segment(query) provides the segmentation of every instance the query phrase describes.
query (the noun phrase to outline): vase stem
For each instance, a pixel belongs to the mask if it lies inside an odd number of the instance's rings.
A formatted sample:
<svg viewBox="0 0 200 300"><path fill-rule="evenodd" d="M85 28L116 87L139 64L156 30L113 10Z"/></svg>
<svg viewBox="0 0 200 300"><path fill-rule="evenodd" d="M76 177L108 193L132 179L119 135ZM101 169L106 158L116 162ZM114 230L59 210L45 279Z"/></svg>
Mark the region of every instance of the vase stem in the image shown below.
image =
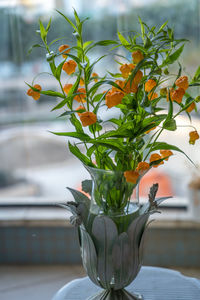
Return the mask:
<svg viewBox="0 0 200 300"><path fill-rule="evenodd" d="M141 295L137 294L132 294L127 291L128 290L123 289L119 290L115 290L111 289L112 290L105 290L93 296L88 298L87 300L122 300L143 300L143 297Z"/></svg>

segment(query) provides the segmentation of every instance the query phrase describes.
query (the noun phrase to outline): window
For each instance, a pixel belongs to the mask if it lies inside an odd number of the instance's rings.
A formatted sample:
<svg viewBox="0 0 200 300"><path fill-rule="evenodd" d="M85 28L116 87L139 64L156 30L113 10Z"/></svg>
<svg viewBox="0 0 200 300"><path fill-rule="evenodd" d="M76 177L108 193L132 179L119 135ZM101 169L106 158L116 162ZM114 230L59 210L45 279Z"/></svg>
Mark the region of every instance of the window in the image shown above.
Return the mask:
<svg viewBox="0 0 200 300"><path fill-rule="evenodd" d="M188 38L192 43L187 43L183 63L192 74L199 63L200 29L200 5L198 0L185 1L181 0L162 0L158 1L148 0L103 0L99 1L83 0L76 1L62 0L33 0L9 1L2 0L0 6L1 41L0 54L0 129L0 203L10 202L31 201L35 203L61 202L70 195L66 193L65 186L79 188L81 180L88 175L80 163L68 152L66 139L52 135L49 131L63 131L70 127L66 119L57 119L57 114L49 111L55 103L55 98L41 96L39 101L34 101L26 95L27 88L25 82L31 83L38 72L43 73L35 80L42 85L43 89L54 89L58 88L54 80L48 74L48 65L44 60L45 55L41 48L34 48L30 55L26 55L31 46L39 42L39 37L35 33L38 28L38 18L47 23L50 16L52 16L52 29L49 34L49 39L52 40L58 37L64 38L52 45L52 49L56 50L62 42L72 42L71 29L53 9L61 10L71 18L73 5L82 17L89 16L90 20L86 23L85 38L90 40L113 39L117 30L124 32L139 28L137 16L141 17L150 27L154 24L160 25L168 19L170 25L174 26L177 37ZM182 155L178 158L171 158L167 166L161 167L155 176L165 176L173 194L178 197L184 197L187 190L187 183L192 174L192 167ZM199 159L197 147L191 149L185 137L186 128L182 127L177 132L176 140L178 145L184 145L186 152L195 162L199 163ZM114 63L107 57L104 61L104 65L97 66L97 72L101 73L108 64ZM172 142L170 132L162 137ZM186 121L181 117L179 123L184 125ZM200 126L200 120L196 119L196 127ZM95 59L95 53L93 53L91 59ZM63 82L69 79L63 78Z"/></svg>

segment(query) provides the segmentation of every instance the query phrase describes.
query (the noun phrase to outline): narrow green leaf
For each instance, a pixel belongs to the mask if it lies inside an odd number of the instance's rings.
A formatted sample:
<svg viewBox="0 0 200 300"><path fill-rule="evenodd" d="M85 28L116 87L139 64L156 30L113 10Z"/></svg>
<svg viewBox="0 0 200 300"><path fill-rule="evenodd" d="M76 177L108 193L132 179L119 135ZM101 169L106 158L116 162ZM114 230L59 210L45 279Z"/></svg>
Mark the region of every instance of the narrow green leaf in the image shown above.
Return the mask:
<svg viewBox="0 0 200 300"><path fill-rule="evenodd" d="M130 46L130 44L119 31L118 34L119 39L123 46Z"/></svg>
<svg viewBox="0 0 200 300"><path fill-rule="evenodd" d="M56 10L60 15L64 17L64 18L73 28L77 33L78 31L76 27L71 20L62 13L60 11Z"/></svg>
<svg viewBox="0 0 200 300"><path fill-rule="evenodd" d="M95 165L82 153L76 145L72 145L69 141L68 143L68 146L71 153L74 155L84 164L91 167L95 167Z"/></svg>
<svg viewBox="0 0 200 300"><path fill-rule="evenodd" d="M190 159L188 155L178 147L164 142L155 142L151 149L151 152L158 150L172 150L177 151L185 155L186 156L188 160L190 160L193 165L195 163ZM151 146L151 145L152 144L148 145L148 148L152 147Z"/></svg>
<svg viewBox="0 0 200 300"><path fill-rule="evenodd" d="M168 23L168 21L166 21L166 22L162 24L157 33L157 36L160 32L161 33Z"/></svg>
<svg viewBox="0 0 200 300"><path fill-rule="evenodd" d="M142 38L144 41L145 33L145 28L143 23L140 17L138 17L140 24L141 30Z"/></svg>
<svg viewBox="0 0 200 300"><path fill-rule="evenodd" d="M84 130L83 130L81 122L78 120L74 114L72 114L70 118L71 123L73 124L77 132L82 133L84 133Z"/></svg>
<svg viewBox="0 0 200 300"><path fill-rule="evenodd" d="M57 104L51 111L53 111L61 108L67 103L71 102L73 100L74 96L74 93L73 95L66 97L63 96L64 100Z"/></svg>
<svg viewBox="0 0 200 300"><path fill-rule="evenodd" d="M62 72L62 68L65 62L64 60L63 62L61 62L58 66L55 71L55 77L59 80L60 80L61 72Z"/></svg>
<svg viewBox="0 0 200 300"><path fill-rule="evenodd" d="M125 149L124 149L122 144L117 140L113 139L105 140L107 139L103 140L104 139L100 140L96 140L92 139L87 142L90 143L101 146L121 152L125 152Z"/></svg>
<svg viewBox="0 0 200 300"><path fill-rule="evenodd" d="M192 80L193 81L195 81L199 79L200 75L200 66L199 66L196 71Z"/></svg>
<svg viewBox="0 0 200 300"><path fill-rule="evenodd" d="M42 48L46 48L42 45L38 44L34 44L28 51L27 55L28 55L32 52L33 48L40 48L38 47Z"/></svg>
<svg viewBox="0 0 200 300"><path fill-rule="evenodd" d="M82 141L87 141L91 139L90 136L84 133L76 132L50 132L54 134L54 135L63 136L64 136L76 138Z"/></svg>
<svg viewBox="0 0 200 300"><path fill-rule="evenodd" d="M178 59L182 52L184 47L184 45L183 45L172 54L167 57L162 64L161 68L162 67L165 66L169 64L172 64Z"/></svg>
<svg viewBox="0 0 200 300"><path fill-rule="evenodd" d="M40 34L42 39L45 44L46 44L46 39L47 33L42 22L40 21L42 20L39 20L40 30Z"/></svg>
<svg viewBox="0 0 200 300"><path fill-rule="evenodd" d="M35 88L27 83L26 83L33 91L40 92L40 94L42 94L55 97L65 98L66 97L62 94L61 93L50 90L44 91L41 90L41 91Z"/></svg>
<svg viewBox="0 0 200 300"><path fill-rule="evenodd" d="M50 18L46 28L46 32L48 32L50 28L51 24L51 18Z"/></svg>

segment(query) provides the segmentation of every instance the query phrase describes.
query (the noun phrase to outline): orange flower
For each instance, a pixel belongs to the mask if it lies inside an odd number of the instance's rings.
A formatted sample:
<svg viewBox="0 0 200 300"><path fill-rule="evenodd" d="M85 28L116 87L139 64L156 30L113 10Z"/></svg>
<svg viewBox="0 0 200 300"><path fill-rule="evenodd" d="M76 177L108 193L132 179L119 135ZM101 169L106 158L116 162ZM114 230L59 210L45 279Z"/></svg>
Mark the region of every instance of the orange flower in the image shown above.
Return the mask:
<svg viewBox="0 0 200 300"><path fill-rule="evenodd" d="M175 81L175 85L179 87L180 88L184 88L182 89L187 90L188 86L189 88L188 77L186 76L182 76L180 77Z"/></svg>
<svg viewBox="0 0 200 300"><path fill-rule="evenodd" d="M139 173L137 171L129 170L131 171L126 171L124 172L124 176L126 179L126 181L131 183L136 184L139 176Z"/></svg>
<svg viewBox="0 0 200 300"><path fill-rule="evenodd" d="M80 86L84 86L84 82L83 78L80 78L80 83L79 81Z"/></svg>
<svg viewBox="0 0 200 300"><path fill-rule="evenodd" d="M143 74L141 70L138 70L133 80L134 80L135 84L139 84L143 76Z"/></svg>
<svg viewBox="0 0 200 300"><path fill-rule="evenodd" d="M138 50L136 51L135 51L132 53L133 63L138 64L143 58L144 60L144 56L142 52Z"/></svg>
<svg viewBox="0 0 200 300"><path fill-rule="evenodd" d="M161 157L162 157L163 159L164 157L167 162L169 158L169 156L173 155L173 152L170 150L160 150Z"/></svg>
<svg viewBox="0 0 200 300"><path fill-rule="evenodd" d="M73 85L74 84L65 84L63 88L64 92L67 94L68 94Z"/></svg>
<svg viewBox="0 0 200 300"><path fill-rule="evenodd" d="M77 65L75 61L71 60L68 61L63 64L63 65L62 69L69 75L73 74L75 71Z"/></svg>
<svg viewBox="0 0 200 300"><path fill-rule="evenodd" d="M199 135L197 131L196 130L191 132L190 131L189 136L190 138L189 143L193 145L195 144L195 141L199 139Z"/></svg>
<svg viewBox="0 0 200 300"><path fill-rule="evenodd" d="M151 101L157 98L158 98L158 94L153 92L150 92L148 96L148 99Z"/></svg>
<svg viewBox="0 0 200 300"><path fill-rule="evenodd" d="M34 100L38 100L40 97L40 92L35 91L30 88L29 90L28 88L27 94L28 96L32 96ZM39 84L35 84L33 87L38 90L41 91L42 89L40 85Z"/></svg>
<svg viewBox="0 0 200 300"><path fill-rule="evenodd" d="M128 78L128 76L129 76L131 72L135 67L133 64L123 64L120 68L121 74L122 72L122 77L124 78Z"/></svg>
<svg viewBox="0 0 200 300"><path fill-rule="evenodd" d="M131 93L136 93L138 89L138 85L136 84L134 80L132 82L130 86L130 79L124 88L125 93L128 93L126 94L133 92Z"/></svg>
<svg viewBox="0 0 200 300"><path fill-rule="evenodd" d="M67 58L67 55L66 54L70 52L69 45L65 44L63 45L61 45L58 50L59 50L60 54L62 51L63 53L63 55L62 53L63 58ZM63 52L65 49L69 49L65 51L66 52Z"/></svg>
<svg viewBox="0 0 200 300"><path fill-rule="evenodd" d="M85 127L93 124L96 123L97 119L96 114L95 114L92 112L87 111L82 113L81 112L80 119L81 121L83 126Z"/></svg>
<svg viewBox="0 0 200 300"><path fill-rule="evenodd" d="M145 90L146 92L150 92L154 87L156 87L157 84L155 80L151 79L149 79L145 84Z"/></svg>
<svg viewBox="0 0 200 300"><path fill-rule="evenodd" d="M83 102L81 103L86 102L86 92L85 88L78 88L77 91L78 93L82 93L77 95L73 98L78 102Z"/></svg>
<svg viewBox="0 0 200 300"><path fill-rule="evenodd" d="M85 112L85 107L80 105L76 110L76 111L80 110L84 110ZM79 116L84 112L77 112Z"/></svg>
<svg viewBox="0 0 200 300"><path fill-rule="evenodd" d="M92 77L98 77L98 74L96 73L92 73ZM98 78L94 78L94 81L97 82L98 82Z"/></svg>
<svg viewBox="0 0 200 300"><path fill-rule="evenodd" d="M136 170L139 174L139 175L143 175L150 167L150 165L146 162L139 162L137 167Z"/></svg>
<svg viewBox="0 0 200 300"><path fill-rule="evenodd" d="M190 106L185 110L190 113L191 111L195 109L195 103L193 101Z"/></svg>
<svg viewBox="0 0 200 300"><path fill-rule="evenodd" d="M150 163L158 160L162 159L162 158L159 154L155 153L151 155L150 159ZM162 161L158 164L152 166L155 167L155 168L162 164L164 164L164 162Z"/></svg>
<svg viewBox="0 0 200 300"><path fill-rule="evenodd" d="M117 105L121 103L123 96L124 98L124 93L117 91L114 92L110 91L106 94L106 95L105 99L107 107L109 108L113 108L112 107Z"/></svg>
<svg viewBox="0 0 200 300"><path fill-rule="evenodd" d="M185 90L183 88L179 88L177 89L172 91L170 95L171 96L171 100L174 101L178 102L176 103L181 103L183 97L185 93Z"/></svg>

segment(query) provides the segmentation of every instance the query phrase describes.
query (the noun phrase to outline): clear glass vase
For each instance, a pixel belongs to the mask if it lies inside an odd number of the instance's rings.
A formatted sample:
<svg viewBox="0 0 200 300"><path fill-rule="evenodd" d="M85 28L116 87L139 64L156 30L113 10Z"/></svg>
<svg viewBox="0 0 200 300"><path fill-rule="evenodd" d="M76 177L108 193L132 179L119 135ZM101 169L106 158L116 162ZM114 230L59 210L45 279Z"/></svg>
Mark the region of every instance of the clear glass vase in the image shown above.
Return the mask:
<svg viewBox="0 0 200 300"><path fill-rule="evenodd" d="M130 199L135 185L127 182L122 172L117 172L101 170L87 167L92 179L92 185L91 202L88 217L88 221L86 226L80 226L80 236L82 260L86 271L90 279L97 285L104 289L101 293L90 298L90 300L111 299L143 299L141 295L132 295L124 289L127 286L135 279L141 267L143 242L143 235L149 215L149 213L141 214L140 206L136 203L130 203Z"/></svg>

